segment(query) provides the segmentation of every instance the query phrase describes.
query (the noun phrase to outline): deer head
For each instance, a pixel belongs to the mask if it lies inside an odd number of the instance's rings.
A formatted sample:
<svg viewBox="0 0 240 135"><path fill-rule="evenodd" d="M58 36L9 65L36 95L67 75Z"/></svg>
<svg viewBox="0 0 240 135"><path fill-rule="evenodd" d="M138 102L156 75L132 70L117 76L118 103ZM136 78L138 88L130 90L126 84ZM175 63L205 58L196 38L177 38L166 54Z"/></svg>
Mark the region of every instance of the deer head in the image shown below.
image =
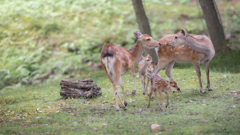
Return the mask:
<svg viewBox="0 0 240 135"><path fill-rule="evenodd" d="M180 89L175 81L171 81L169 82L170 88L170 89L175 90L182 92L182 90Z"/></svg>
<svg viewBox="0 0 240 135"><path fill-rule="evenodd" d="M144 48L150 49L160 47L161 45L161 43L160 43L152 38L152 37L147 34L141 34L141 33L137 31L137 32L134 33L135 38L137 39L137 43L138 43Z"/></svg>
<svg viewBox="0 0 240 135"><path fill-rule="evenodd" d="M187 33L185 29L182 28L181 31L174 35L176 36L172 37L172 39L170 41L168 46L172 47L170 46L176 46L174 47L179 46L185 44L186 38L188 33Z"/></svg>
<svg viewBox="0 0 240 135"><path fill-rule="evenodd" d="M149 65L153 63L152 58L149 54L145 57L141 56L141 61L142 59L145 65Z"/></svg>

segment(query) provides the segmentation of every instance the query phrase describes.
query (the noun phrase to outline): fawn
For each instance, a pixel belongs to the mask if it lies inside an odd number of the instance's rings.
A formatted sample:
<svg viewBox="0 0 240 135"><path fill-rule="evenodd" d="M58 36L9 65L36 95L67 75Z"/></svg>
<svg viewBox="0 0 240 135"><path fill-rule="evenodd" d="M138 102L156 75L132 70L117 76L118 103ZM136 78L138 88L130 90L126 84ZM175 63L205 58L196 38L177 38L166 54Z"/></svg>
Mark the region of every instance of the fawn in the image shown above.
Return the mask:
<svg viewBox="0 0 240 135"><path fill-rule="evenodd" d="M213 91L210 86L209 73L209 61L214 57L215 53L215 52L211 39L204 35L198 35L188 34L185 29L182 28L181 31L176 34L174 35L176 36L171 36L168 41L170 42L167 45L170 47L178 47L179 45L179 48L187 48L183 53L188 56L189 56L196 70L198 77L200 88L200 92L202 92L203 94L207 94L206 93L203 89L201 79L201 75L200 66L199 68L200 63L204 63L205 69L207 76L207 85L208 91Z"/></svg>
<svg viewBox="0 0 240 135"><path fill-rule="evenodd" d="M142 34L139 32L135 32L134 35L136 37L137 41L133 49L129 50L126 49L113 44L108 43L102 48L100 60L102 66L107 76L111 82L112 82L114 91L116 106L116 110L119 110L118 99L118 97L124 109L127 104L124 91L124 87L122 81L121 75L126 73L128 70L133 75L134 81L134 90L132 91L132 95L134 95L136 91L136 76L134 68L134 63L139 60L140 56L142 55L145 48L150 48L148 49L155 48L161 46L161 44L153 39L152 37L146 34ZM123 93L124 99L124 105L118 93L117 86L118 82L119 82Z"/></svg>
<svg viewBox="0 0 240 135"><path fill-rule="evenodd" d="M161 99L162 105L162 110L165 111L163 101L163 97L162 92L166 92L165 93L167 96L167 101L166 108L169 104L169 96L168 91L172 90L176 90L182 92L180 88L178 87L176 82L174 81L170 81L170 82L162 78L157 74L154 74L154 73L150 76L148 75L149 79L150 77L151 82L149 95L149 99L148 108L150 107L150 103L152 94L153 91L154 93L158 103L159 108L161 108L160 105L157 95L157 91L159 94Z"/></svg>
<svg viewBox="0 0 240 135"><path fill-rule="evenodd" d="M153 65L151 65L155 62L152 61L152 57L149 54L145 57L141 56L141 60L138 65L139 77L141 81L143 89L143 94L144 96L146 92L148 87L149 81L149 77L148 79L147 75L148 73L152 73L153 69ZM147 85L145 85L145 78L147 77Z"/></svg>
<svg viewBox="0 0 240 135"><path fill-rule="evenodd" d="M215 54L214 48L211 41L207 36L201 35L196 35L188 34L183 28L180 33L168 35L160 39L159 41L162 45L161 48L156 48L155 50L158 56L158 64L155 68L153 72L153 73L157 73L161 70L167 65L165 72L171 82L173 79L171 73L171 71L173 67L175 62L180 62L187 63L192 62L196 70L199 80L200 88L200 92L204 94L206 94L202 87L201 78L201 74L199 65L202 61L204 63L207 76L207 85L208 91L213 91L210 87L209 74L209 62Z"/></svg>

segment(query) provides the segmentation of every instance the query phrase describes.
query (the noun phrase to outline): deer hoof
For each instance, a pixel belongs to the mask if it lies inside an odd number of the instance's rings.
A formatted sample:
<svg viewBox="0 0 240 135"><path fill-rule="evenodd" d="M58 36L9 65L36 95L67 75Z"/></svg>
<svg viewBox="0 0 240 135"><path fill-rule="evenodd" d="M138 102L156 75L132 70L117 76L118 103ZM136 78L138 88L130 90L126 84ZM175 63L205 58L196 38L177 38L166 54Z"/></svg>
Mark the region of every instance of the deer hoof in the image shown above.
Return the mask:
<svg viewBox="0 0 240 135"><path fill-rule="evenodd" d="M132 96L134 96L136 92L136 90L133 90L132 92Z"/></svg>
<svg viewBox="0 0 240 135"><path fill-rule="evenodd" d="M202 94L207 94L207 92L203 92Z"/></svg>
<svg viewBox="0 0 240 135"><path fill-rule="evenodd" d="M145 95L145 93L142 94Z"/></svg>
<svg viewBox="0 0 240 135"><path fill-rule="evenodd" d="M151 97L152 101L154 98L155 97Z"/></svg>
<svg viewBox="0 0 240 135"><path fill-rule="evenodd" d="M214 91L211 89L207 90L210 91Z"/></svg>
<svg viewBox="0 0 240 135"><path fill-rule="evenodd" d="M127 102L124 102L124 105L127 106Z"/></svg>

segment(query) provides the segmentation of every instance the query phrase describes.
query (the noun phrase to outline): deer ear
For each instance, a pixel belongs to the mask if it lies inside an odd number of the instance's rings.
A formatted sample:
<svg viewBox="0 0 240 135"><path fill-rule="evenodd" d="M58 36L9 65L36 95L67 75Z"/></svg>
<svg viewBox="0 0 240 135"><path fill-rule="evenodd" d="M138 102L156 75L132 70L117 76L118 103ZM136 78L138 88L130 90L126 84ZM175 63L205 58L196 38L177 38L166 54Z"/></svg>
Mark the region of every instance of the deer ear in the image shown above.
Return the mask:
<svg viewBox="0 0 240 135"><path fill-rule="evenodd" d="M143 61L144 58L141 54L141 58Z"/></svg>
<svg viewBox="0 0 240 135"><path fill-rule="evenodd" d="M139 36L142 35L140 32L136 31L135 33L134 31L134 35L137 40Z"/></svg>
<svg viewBox="0 0 240 135"><path fill-rule="evenodd" d="M187 34L186 30L183 28L181 28L181 32L183 35L184 36L188 35Z"/></svg>
<svg viewBox="0 0 240 135"><path fill-rule="evenodd" d="M147 54L148 57L151 57L149 56L151 55Z"/></svg>

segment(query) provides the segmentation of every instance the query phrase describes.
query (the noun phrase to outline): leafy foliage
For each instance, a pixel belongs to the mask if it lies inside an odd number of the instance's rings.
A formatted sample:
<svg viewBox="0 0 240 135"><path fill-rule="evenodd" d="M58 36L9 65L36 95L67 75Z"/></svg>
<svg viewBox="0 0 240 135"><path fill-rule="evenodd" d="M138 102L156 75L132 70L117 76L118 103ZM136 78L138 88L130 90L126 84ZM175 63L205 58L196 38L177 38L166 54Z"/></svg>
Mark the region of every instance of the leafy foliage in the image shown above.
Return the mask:
<svg viewBox="0 0 240 135"><path fill-rule="evenodd" d="M116 1L110 1L99 7L74 16L62 18L56 18L67 14L77 12L93 6L104 0L86 1L64 0L37 0L33 1L25 0L0 0L0 55L0 89L7 85L18 84L38 84L43 82L47 79L52 79L57 80L64 74L69 74L74 72L82 72L88 62L95 64L99 64L99 58L101 49L104 44L110 42L124 47L130 49L135 43L133 32L138 30L134 12L131 1L126 0ZM152 34L154 39L158 39L167 34L174 33L183 27L192 33L201 34L203 33L202 23L199 17L196 5L193 1L185 0L153 0L144 2L145 9L151 24ZM227 17L229 13L234 15L230 16L234 19L234 25L227 26L226 30L231 32L237 26L238 22L236 16L239 10L229 12L226 7L226 14L222 16ZM230 42L237 43L239 38L233 39L231 37ZM240 6L237 3L235 7ZM226 21L225 24L230 23Z"/></svg>

